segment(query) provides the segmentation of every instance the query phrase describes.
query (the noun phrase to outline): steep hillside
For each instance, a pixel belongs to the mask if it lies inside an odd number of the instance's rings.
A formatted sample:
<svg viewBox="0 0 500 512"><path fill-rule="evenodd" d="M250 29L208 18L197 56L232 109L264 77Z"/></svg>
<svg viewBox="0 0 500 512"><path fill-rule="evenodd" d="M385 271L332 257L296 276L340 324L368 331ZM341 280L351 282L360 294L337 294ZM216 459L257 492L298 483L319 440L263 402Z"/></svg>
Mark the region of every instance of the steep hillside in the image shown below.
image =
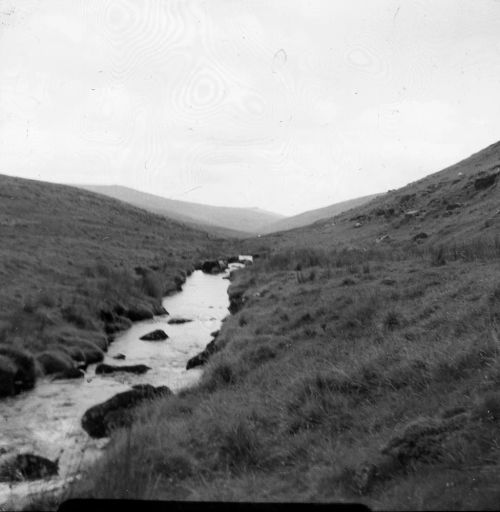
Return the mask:
<svg viewBox="0 0 500 512"><path fill-rule="evenodd" d="M219 207L169 199L154 195L145 193L125 187L118 186L82 185L79 188L82 188L118 199L155 213L180 221L201 226L207 226L212 229L219 229L218 234L223 235L241 237L250 233L255 234L260 232L263 226L283 218L281 215L256 208L241 208Z"/></svg>
<svg viewBox="0 0 500 512"><path fill-rule="evenodd" d="M160 309L160 296L179 287L196 259L217 250L223 243L203 232L111 199L75 188L0 175L0 395L9 394L16 388L33 385L35 373L46 372L71 366L72 359L95 359L107 345L109 335L130 325L130 319L146 318ZM38 356L35 367L29 356L22 356L23 351Z"/></svg>
<svg viewBox="0 0 500 512"><path fill-rule="evenodd" d="M366 196L337 203L321 208L304 212L300 214L282 219L267 225L259 232L262 234L266 234L280 231L284 231L309 225L314 223L323 219L329 218L368 202L381 194L374 194L372 195Z"/></svg>
<svg viewBox="0 0 500 512"><path fill-rule="evenodd" d="M393 190L351 210L308 226L281 233L274 233L249 242L249 247L270 246L321 246L327 248L343 246L383 246L401 243L408 245L422 244L429 245L459 243L478 237L493 236L500 232L500 141L460 162L397 190Z"/></svg>

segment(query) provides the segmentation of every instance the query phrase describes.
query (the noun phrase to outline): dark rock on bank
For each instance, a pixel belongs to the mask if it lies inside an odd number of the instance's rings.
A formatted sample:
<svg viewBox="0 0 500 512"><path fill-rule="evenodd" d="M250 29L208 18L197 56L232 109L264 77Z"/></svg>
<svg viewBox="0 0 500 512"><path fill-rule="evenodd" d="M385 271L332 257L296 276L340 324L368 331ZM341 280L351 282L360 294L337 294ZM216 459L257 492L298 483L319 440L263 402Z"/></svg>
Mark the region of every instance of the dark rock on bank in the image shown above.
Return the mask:
<svg viewBox="0 0 500 512"><path fill-rule="evenodd" d="M113 356L113 359L120 360L125 360L126 358L127 357L123 354L120 353Z"/></svg>
<svg viewBox="0 0 500 512"><path fill-rule="evenodd" d="M228 308L231 314L235 314L242 309L244 302L243 294L245 290L236 290L232 291L230 287L228 294L230 303L229 308Z"/></svg>
<svg viewBox="0 0 500 512"><path fill-rule="evenodd" d="M126 312L125 316L133 322L140 321L153 318L154 315L152 310L148 307L144 305L137 305L132 308L129 308Z"/></svg>
<svg viewBox="0 0 500 512"><path fill-rule="evenodd" d="M193 357L189 359L186 365L186 370L188 370L200 366L204 365L214 353L218 351L218 347L216 345L216 341L219 331L216 331L212 333L213 338L211 342L209 342L203 351Z"/></svg>
<svg viewBox="0 0 500 512"><path fill-rule="evenodd" d="M95 371L96 375L103 374L107 374L119 372L124 372L136 374L142 374L146 372L151 369L150 367L142 364L136 365L121 366L117 366L109 365L105 363L101 363L96 367Z"/></svg>
<svg viewBox="0 0 500 512"><path fill-rule="evenodd" d="M159 315L157 316L166 315L170 314L168 312L163 306L159 305L154 305L153 307L153 311L154 315Z"/></svg>
<svg viewBox="0 0 500 512"><path fill-rule="evenodd" d="M75 364L69 355L61 350L47 350L37 355L37 360L43 369L44 373L48 375L58 373L70 371L75 368Z"/></svg>
<svg viewBox="0 0 500 512"><path fill-rule="evenodd" d="M123 427L130 426L133 420L133 408L145 401L165 396L171 395L172 391L168 387L164 386L155 387L146 384L133 386L131 390L119 393L103 403L94 406L87 410L83 416L81 421L83 429L92 437L97 438L107 437L113 429Z"/></svg>
<svg viewBox="0 0 500 512"><path fill-rule="evenodd" d="M223 260L207 260L201 263L200 268L204 273L215 274L225 271L227 267L227 262Z"/></svg>
<svg viewBox="0 0 500 512"><path fill-rule="evenodd" d="M82 378L83 378L85 374L84 375L83 367L78 367L80 368L73 368L60 372L56 373L53 378L53 380L71 379Z"/></svg>
<svg viewBox="0 0 500 512"><path fill-rule="evenodd" d="M187 319L182 317L178 317L174 316L169 319L167 323L170 324L181 324L189 322L192 322L192 319Z"/></svg>
<svg viewBox="0 0 500 512"><path fill-rule="evenodd" d="M58 460L54 461L32 454L19 454L14 457L4 462L0 467L0 482L10 482L26 480L34 480L44 478L58 474L59 465Z"/></svg>
<svg viewBox="0 0 500 512"><path fill-rule="evenodd" d="M8 396L22 391L31 389L35 386L36 378L35 360L32 355L22 350L12 348L4 345L0 345L0 396Z"/></svg>
<svg viewBox="0 0 500 512"><path fill-rule="evenodd" d="M149 341L162 341L168 339L168 335L162 330L158 329L158 330L153 331L140 337L140 340Z"/></svg>

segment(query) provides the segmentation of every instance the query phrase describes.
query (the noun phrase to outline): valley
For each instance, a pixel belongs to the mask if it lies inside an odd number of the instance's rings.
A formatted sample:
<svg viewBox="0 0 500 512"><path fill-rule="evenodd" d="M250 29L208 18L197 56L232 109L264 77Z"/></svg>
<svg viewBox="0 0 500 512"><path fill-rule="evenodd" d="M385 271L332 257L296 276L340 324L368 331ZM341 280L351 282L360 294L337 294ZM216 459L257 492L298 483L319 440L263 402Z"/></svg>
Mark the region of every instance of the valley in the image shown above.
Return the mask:
<svg viewBox="0 0 500 512"><path fill-rule="evenodd" d="M500 405L499 371L500 335L500 235L498 227L500 144L495 144L457 164L313 225L251 238L219 238L111 200L64 187L42 208L52 214L34 228L29 225L35 218L17 204L18 212L9 222L26 224L27 237L16 246L14 233L3 227L11 241L9 257L2 258L4 276L16 265L4 293L2 353L16 361L5 346L31 353L39 372L48 351L71 357L67 346L105 350L109 341L140 318L142 309L161 315L161 299L172 289L182 289L186 275L206 259L205 272L232 254L253 254L253 262L229 274L228 311L218 332L196 362L197 383L168 394L139 404L129 411L126 422L113 427L105 452L65 492L64 497L176 500L229 501L361 502L376 510L474 508L494 508L500 497L497 485ZM54 508L62 497L41 491L25 508ZM11 201L28 193L24 180L7 180ZM86 232L82 218L98 206L105 208ZM35 242L51 257L30 261ZM59 208L73 212L65 226L55 221ZM29 183L42 199L52 185ZM106 260L108 270L88 270L95 261ZM85 312L88 323L78 321L76 311ZM141 227L131 233L131 219ZM44 289L41 299L33 292ZM75 209L79 197L83 210ZM50 302L48 292L58 297Z"/></svg>

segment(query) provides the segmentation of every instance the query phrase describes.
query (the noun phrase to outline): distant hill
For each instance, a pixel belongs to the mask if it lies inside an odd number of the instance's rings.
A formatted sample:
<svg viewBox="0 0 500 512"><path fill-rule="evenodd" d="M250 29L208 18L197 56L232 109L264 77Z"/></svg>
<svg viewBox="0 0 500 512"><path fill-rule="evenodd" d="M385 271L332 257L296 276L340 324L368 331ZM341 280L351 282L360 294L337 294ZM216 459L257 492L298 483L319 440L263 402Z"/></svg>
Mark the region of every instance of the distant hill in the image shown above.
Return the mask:
<svg viewBox="0 0 500 512"><path fill-rule="evenodd" d="M259 234L265 226L285 217L281 215L256 208L242 208L222 207L169 199L155 195L138 191L127 187L114 185L107 186L103 185L79 185L79 187L90 191L108 196L175 220L191 224L195 224L199 227L210 227L212 232L224 236L244 236L250 234Z"/></svg>
<svg viewBox="0 0 500 512"><path fill-rule="evenodd" d="M306 226L302 226L291 230L268 234L257 239L245 241L250 251L252 246L268 243L270 247L287 246L305 246L330 248L394 244L400 242L408 244L427 244L464 243L479 237L498 237L500 233L500 141L455 164L396 190L391 190L349 210Z"/></svg>
<svg viewBox="0 0 500 512"><path fill-rule="evenodd" d="M266 234L279 231L284 231L312 224L320 220L327 218L332 217L352 208L359 206L368 202L382 194L372 194L374 195L365 196L337 203L324 207L304 212L295 216L287 217L271 223L266 226L261 230L261 234Z"/></svg>

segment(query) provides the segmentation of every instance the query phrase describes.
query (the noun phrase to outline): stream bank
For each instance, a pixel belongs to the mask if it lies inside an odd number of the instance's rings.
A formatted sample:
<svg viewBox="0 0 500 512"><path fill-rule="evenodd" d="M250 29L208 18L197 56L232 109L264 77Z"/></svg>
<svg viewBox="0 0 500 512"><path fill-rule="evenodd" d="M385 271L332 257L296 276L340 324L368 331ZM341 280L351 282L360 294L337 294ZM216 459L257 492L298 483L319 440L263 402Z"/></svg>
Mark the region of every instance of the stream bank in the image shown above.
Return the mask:
<svg viewBox="0 0 500 512"><path fill-rule="evenodd" d="M0 483L0 504L8 502L13 504L32 495L53 489L61 489L77 474L99 456L109 439L92 439L81 429L81 419L86 409L136 385L168 386L173 392L194 385L201 375L201 368L186 370L186 364L189 359L203 351L213 332L219 329L223 318L228 315L228 298L227 294L229 270L239 266L232 264L226 272L214 275L196 271L186 280L182 292L163 298L162 305L170 314L135 323L130 329L118 336L110 346L103 362L114 366L127 365L144 365L151 368L143 374L117 373L95 375L96 364L88 366L84 379L72 380L58 380L42 379L35 389L14 397L9 397L0 403L1 418L0 433L0 461L19 453L33 453L59 462L59 475L55 478L30 482ZM155 330L162 330L168 334L168 339L160 341L142 341L141 337ZM181 324L167 322L174 316L192 320Z"/></svg>

